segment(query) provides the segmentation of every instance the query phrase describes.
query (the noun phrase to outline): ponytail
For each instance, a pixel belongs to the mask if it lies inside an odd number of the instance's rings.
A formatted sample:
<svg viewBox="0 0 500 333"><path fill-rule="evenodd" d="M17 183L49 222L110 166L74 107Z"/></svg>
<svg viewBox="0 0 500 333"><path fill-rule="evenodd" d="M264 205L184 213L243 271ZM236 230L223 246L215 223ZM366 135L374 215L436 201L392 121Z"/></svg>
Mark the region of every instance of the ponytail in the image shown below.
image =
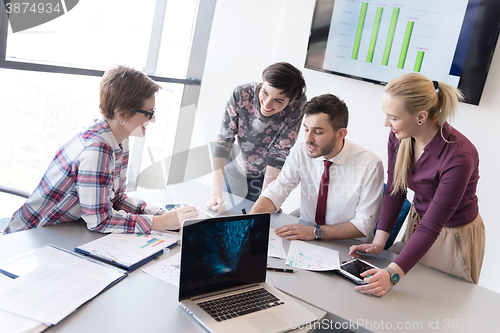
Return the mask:
<svg viewBox="0 0 500 333"><path fill-rule="evenodd" d="M442 128L447 120L453 119L458 101L463 100L463 94L456 88L445 82L432 81L423 75L418 73L408 73L400 76L389 82L383 91L391 96L401 98L406 111L413 115L415 115L424 110L428 112L428 120L436 122L440 127L442 136ZM395 163L391 195L401 192L406 192L408 175L413 169L412 163L413 159L412 138L401 139L399 146Z"/></svg>

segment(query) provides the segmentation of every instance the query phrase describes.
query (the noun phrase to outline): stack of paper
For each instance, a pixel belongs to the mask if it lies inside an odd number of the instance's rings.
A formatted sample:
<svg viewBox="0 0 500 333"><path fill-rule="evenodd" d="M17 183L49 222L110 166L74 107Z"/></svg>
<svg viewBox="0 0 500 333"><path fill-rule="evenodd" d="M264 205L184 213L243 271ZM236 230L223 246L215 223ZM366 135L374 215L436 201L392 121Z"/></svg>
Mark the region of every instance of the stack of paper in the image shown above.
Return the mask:
<svg viewBox="0 0 500 333"><path fill-rule="evenodd" d="M1 326L15 325L21 321L23 325L32 326L34 332L46 325L55 325L83 304L94 297L102 291L127 276L127 272L105 264L88 260L76 254L51 246L46 246L14 259L0 265L0 269L2 273L18 277L4 283L0 288L0 308L10 314L4 315L4 319L9 321ZM36 322L30 322L27 318ZM16 316L25 317L20 319Z"/></svg>
<svg viewBox="0 0 500 333"><path fill-rule="evenodd" d="M0 332L5 333L15 332L18 333L22 332L25 333L37 333L41 332L49 326L37 321L33 320L10 312L4 310L0 310ZM0 288L1 288L15 280L5 276L0 273Z"/></svg>

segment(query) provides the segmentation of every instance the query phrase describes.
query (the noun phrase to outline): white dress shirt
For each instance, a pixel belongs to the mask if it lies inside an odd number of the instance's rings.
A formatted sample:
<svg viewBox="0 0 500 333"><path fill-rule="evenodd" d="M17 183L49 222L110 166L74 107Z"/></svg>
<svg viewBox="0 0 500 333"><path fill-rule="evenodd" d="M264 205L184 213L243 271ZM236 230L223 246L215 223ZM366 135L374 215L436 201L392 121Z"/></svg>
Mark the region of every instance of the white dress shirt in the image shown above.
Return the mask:
<svg viewBox="0 0 500 333"><path fill-rule="evenodd" d="M366 236L358 239L363 242L370 242L373 238L373 234L379 214L382 200L384 176L383 165L379 157L370 151L348 140L344 140L344 145L340 153L331 159L333 163L330 167L330 179L329 184L326 217L326 224L329 225L350 222ZM270 183L261 195L270 199L278 210L294 188L301 184L300 218L314 223L320 183L324 168L324 157L312 158L308 156L306 143L300 143L292 150L276 180Z"/></svg>

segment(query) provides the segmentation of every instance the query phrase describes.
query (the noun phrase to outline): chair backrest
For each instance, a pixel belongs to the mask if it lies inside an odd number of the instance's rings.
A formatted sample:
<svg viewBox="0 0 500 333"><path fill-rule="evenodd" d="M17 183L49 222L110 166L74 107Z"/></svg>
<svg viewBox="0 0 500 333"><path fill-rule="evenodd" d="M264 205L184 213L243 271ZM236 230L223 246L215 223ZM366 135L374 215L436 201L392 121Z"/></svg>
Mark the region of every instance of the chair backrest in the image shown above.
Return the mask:
<svg viewBox="0 0 500 333"><path fill-rule="evenodd" d="M0 184L0 192L15 195L20 197L27 198L32 194L28 192L8 186ZM0 216L0 235L2 235L5 229L10 221L10 217L1 218Z"/></svg>
<svg viewBox="0 0 500 333"><path fill-rule="evenodd" d="M404 202L401 210L395 225L385 245L384 249L386 250L392 246L409 212L411 205L410 201L406 199L405 198L405 202ZM378 220L376 226L374 230L374 234L375 234L378 224ZM385 195L386 184L384 184L384 193Z"/></svg>
<svg viewBox="0 0 500 333"><path fill-rule="evenodd" d="M31 194L30 192L24 191L19 189L4 185L0 184L0 192L2 192L15 195L26 198L28 198Z"/></svg>

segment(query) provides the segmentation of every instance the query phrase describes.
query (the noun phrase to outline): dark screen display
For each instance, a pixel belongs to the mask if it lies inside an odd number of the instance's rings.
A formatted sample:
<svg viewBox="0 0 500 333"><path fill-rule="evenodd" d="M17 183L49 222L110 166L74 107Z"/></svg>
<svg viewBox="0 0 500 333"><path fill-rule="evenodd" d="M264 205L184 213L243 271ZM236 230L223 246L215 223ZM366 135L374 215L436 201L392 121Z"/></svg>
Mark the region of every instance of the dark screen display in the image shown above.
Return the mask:
<svg viewBox="0 0 500 333"><path fill-rule="evenodd" d="M361 273L374 268L373 266L367 265L367 264L363 262L358 260L355 260L343 265L341 265L341 269L362 280L365 278L361 277Z"/></svg>
<svg viewBox="0 0 500 333"><path fill-rule="evenodd" d="M180 286L180 300L218 290L247 284L264 282L266 277L267 254L269 238L270 214L256 214L256 215L216 218L197 222L183 227L181 249Z"/></svg>

